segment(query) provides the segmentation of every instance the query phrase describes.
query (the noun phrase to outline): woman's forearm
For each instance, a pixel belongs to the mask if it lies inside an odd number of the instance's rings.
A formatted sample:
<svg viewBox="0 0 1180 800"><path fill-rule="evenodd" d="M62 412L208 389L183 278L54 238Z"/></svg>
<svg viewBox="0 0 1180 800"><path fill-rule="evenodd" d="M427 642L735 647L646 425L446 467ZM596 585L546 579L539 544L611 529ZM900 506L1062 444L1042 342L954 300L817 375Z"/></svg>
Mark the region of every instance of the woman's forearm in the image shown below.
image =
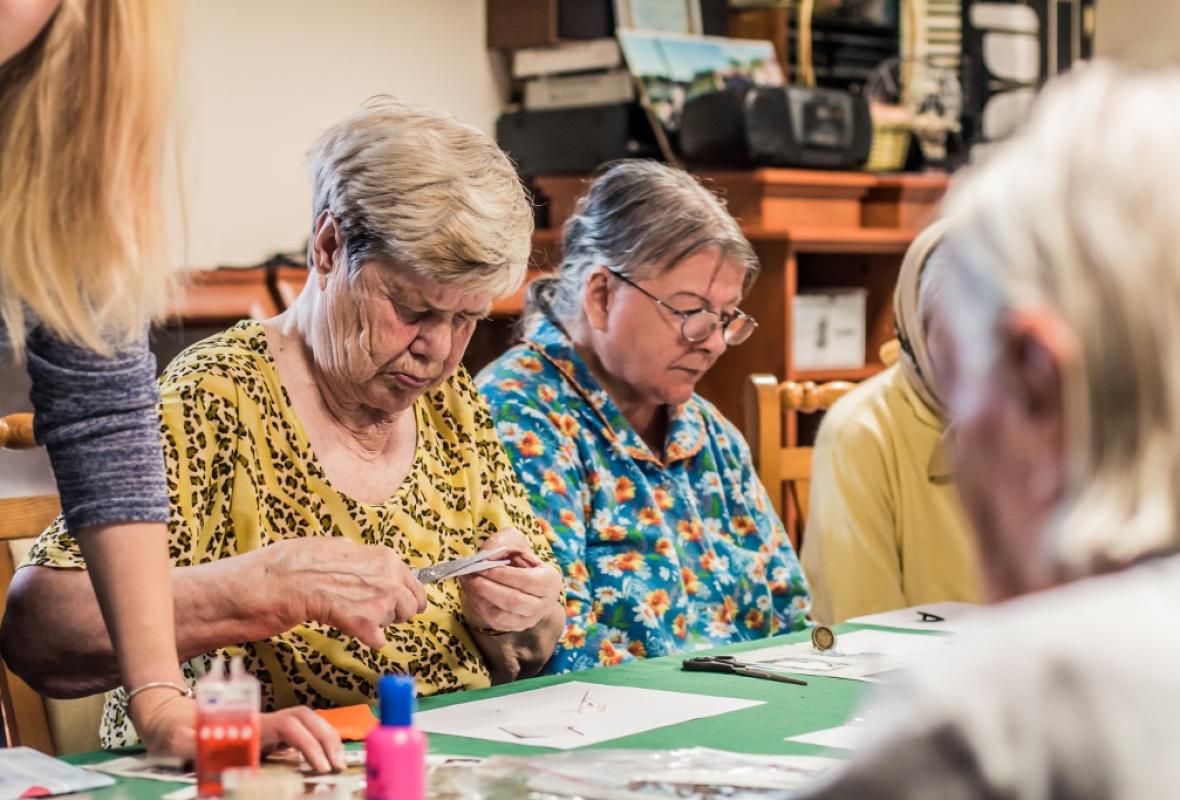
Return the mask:
<svg viewBox="0 0 1180 800"><path fill-rule="evenodd" d="M123 686L134 687L155 681L181 681L177 651L172 593L172 566L168 552L168 529L164 523L127 523L92 527L82 531L78 540L108 635L108 642L117 660Z"/></svg>
<svg viewBox="0 0 1180 800"><path fill-rule="evenodd" d="M130 628L130 638L121 638L120 647L131 654L134 665L125 677L131 681L173 679L154 675L167 656L158 627L175 624L175 647L169 664L175 673L178 662L232 644L263 639L286 630L303 619L289 599L293 595L263 578L265 549L207 564L169 569L173 602L163 609L134 606L162 593L146 573L155 554L128 556L120 549L116 568L109 557L97 582L104 592L117 582L113 602L117 640ZM91 578L84 571L33 567L18 570L12 584L0 638L0 648L9 667L40 692L55 697L78 697L112 689L120 684L119 662L106 628ZM128 592L122 584L141 584Z"/></svg>
<svg viewBox="0 0 1180 800"><path fill-rule="evenodd" d="M565 608L554 604L553 611L532 628L524 631L489 636L471 628L473 638L488 664L493 684L501 684L533 676L539 673L551 656L563 629L565 618Z"/></svg>

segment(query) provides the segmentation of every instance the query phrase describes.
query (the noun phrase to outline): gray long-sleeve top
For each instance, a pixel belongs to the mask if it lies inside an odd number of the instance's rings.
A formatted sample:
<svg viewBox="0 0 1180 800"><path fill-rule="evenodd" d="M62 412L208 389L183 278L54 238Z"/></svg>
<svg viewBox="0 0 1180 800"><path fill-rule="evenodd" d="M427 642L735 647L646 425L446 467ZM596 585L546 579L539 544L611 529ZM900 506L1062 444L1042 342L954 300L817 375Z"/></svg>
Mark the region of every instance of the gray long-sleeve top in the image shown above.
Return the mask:
<svg viewBox="0 0 1180 800"><path fill-rule="evenodd" d="M145 337L107 357L65 342L34 322L27 335L27 368L32 381L35 436L47 449L59 491L64 515L73 535L90 526L122 522L150 521L165 522L169 519L169 504L157 409L158 391L155 381L155 361ZM0 355L11 350L6 328L0 322Z"/></svg>

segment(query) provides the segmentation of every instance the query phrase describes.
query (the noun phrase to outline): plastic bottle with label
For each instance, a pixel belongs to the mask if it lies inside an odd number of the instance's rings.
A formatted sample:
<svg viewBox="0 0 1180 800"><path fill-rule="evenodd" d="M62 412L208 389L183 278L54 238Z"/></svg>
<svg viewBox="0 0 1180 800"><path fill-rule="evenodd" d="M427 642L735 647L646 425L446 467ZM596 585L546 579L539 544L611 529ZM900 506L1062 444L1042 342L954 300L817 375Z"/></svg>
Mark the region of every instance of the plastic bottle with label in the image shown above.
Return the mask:
<svg viewBox="0 0 1180 800"><path fill-rule="evenodd" d="M411 725L415 708L415 683L411 677L387 675L381 678L378 684L380 712L380 725L371 732L366 740L366 800L421 800L425 799L427 737Z"/></svg>
<svg viewBox="0 0 1180 800"><path fill-rule="evenodd" d="M223 672L220 664L215 664L209 673L195 684L197 711L196 771L199 797L220 797L222 793L222 772L234 768L258 768L260 761L260 686L258 681L246 671L239 656L231 661L228 678Z"/></svg>

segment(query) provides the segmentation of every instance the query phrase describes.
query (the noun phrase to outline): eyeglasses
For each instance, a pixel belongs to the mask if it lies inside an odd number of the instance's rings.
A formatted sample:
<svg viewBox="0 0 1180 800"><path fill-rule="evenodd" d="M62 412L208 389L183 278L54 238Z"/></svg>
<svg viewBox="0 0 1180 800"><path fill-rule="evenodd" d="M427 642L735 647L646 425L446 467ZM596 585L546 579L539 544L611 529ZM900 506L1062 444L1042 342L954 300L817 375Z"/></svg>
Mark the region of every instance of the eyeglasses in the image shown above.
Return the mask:
<svg viewBox="0 0 1180 800"><path fill-rule="evenodd" d="M727 313L723 313L704 308L691 311L684 311L676 308L651 293L615 269L607 267L607 271L625 283L634 288L665 309L681 318L681 334L686 341L696 344L707 340L721 325L723 339L727 346L736 346L748 340L758 325L753 317L739 310Z"/></svg>

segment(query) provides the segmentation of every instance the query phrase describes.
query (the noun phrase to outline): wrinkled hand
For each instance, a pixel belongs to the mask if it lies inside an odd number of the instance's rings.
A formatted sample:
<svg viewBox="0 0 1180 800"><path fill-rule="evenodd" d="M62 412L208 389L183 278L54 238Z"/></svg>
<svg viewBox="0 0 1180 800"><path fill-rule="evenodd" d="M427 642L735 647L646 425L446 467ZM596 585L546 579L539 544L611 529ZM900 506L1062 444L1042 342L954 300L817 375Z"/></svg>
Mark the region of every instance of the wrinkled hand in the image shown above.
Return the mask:
<svg viewBox="0 0 1180 800"><path fill-rule="evenodd" d="M387 645L384 629L387 625L404 622L426 609L426 592L411 570L392 549L383 545L363 545L341 537L315 537L281 541L255 552L265 555L267 573L277 582L267 587L283 609L281 613L292 626L311 619L331 626L378 650Z"/></svg>
<svg viewBox="0 0 1180 800"><path fill-rule="evenodd" d="M289 746L299 751L314 770L321 773L344 770L346 766L343 745L338 733L330 724L304 705L261 715L261 746L265 754L285 746Z"/></svg>
<svg viewBox="0 0 1180 800"><path fill-rule="evenodd" d="M463 593L463 615L471 625L500 631L513 632L529 630L552 613L562 587L562 578L557 569L543 562L536 556L528 539L516 528L505 528L485 541L481 550L489 550L501 547L509 547L510 565L459 577Z"/></svg>
<svg viewBox="0 0 1180 800"><path fill-rule="evenodd" d="M150 755L179 758L188 761L195 757L195 746L196 704L194 699L162 689L139 694L132 700L131 715L136 731Z"/></svg>

